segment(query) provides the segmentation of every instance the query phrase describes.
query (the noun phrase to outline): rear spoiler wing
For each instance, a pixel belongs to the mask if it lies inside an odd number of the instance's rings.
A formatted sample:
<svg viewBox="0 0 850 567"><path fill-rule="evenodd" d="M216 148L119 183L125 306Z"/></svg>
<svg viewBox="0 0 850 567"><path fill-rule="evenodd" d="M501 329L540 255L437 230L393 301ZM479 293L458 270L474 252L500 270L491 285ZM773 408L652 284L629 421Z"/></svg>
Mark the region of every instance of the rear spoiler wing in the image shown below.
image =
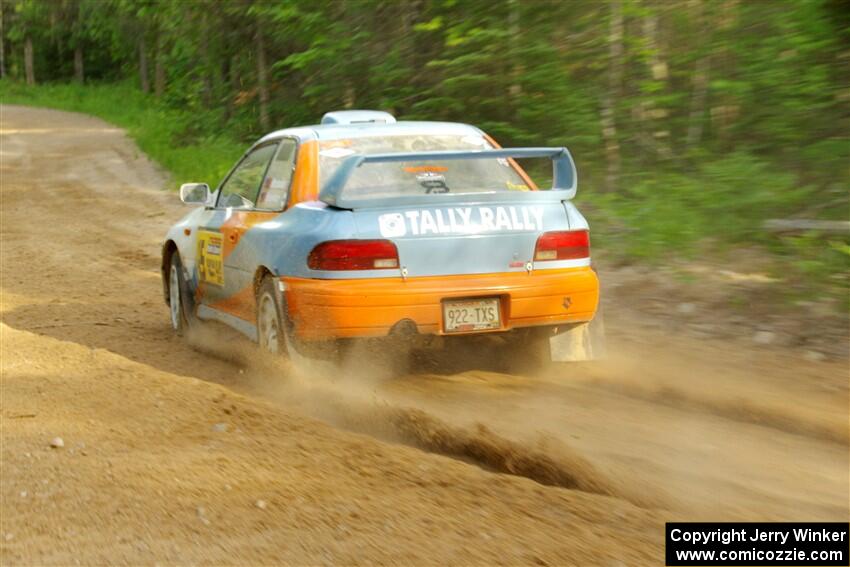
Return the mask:
<svg viewBox="0 0 850 567"><path fill-rule="evenodd" d="M449 193L439 193L439 204L458 202L469 202L471 198L477 202L495 202L516 201L525 203L534 202L560 202L575 197L577 182L577 172L570 152L564 147L543 147L464 151L442 151L361 155L353 155L345 159L334 174L320 190L319 200L334 207L346 209L383 207L387 206L436 204L435 195L412 195L380 199L347 198L343 190L354 171L363 164L441 160L460 160L498 158L551 158L553 166L553 185L550 190L534 191L497 191L453 194Z"/></svg>

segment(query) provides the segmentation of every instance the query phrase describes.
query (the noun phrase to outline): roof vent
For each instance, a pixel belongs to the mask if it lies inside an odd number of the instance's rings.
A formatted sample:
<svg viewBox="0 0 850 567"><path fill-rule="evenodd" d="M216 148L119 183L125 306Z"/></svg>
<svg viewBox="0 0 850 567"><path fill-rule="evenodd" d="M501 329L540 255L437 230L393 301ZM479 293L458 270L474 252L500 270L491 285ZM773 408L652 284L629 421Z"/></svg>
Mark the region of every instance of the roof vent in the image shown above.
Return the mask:
<svg viewBox="0 0 850 567"><path fill-rule="evenodd" d="M347 110L343 111L328 112L322 117L321 124L338 124L342 125L351 124L362 124L377 123L388 124L397 122L395 117L387 112L367 110Z"/></svg>

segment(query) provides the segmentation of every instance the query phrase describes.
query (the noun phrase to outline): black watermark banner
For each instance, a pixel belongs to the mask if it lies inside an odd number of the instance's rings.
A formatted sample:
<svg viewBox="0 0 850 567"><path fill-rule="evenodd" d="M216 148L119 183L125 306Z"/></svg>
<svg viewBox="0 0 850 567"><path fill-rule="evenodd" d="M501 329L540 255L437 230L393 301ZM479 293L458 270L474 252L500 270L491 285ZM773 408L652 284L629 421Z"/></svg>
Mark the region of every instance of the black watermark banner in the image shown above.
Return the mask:
<svg viewBox="0 0 850 567"><path fill-rule="evenodd" d="M837 523L814 522L810 523L667 523L665 538L666 566L720 566L724 565L751 566L850 566L850 523Z"/></svg>

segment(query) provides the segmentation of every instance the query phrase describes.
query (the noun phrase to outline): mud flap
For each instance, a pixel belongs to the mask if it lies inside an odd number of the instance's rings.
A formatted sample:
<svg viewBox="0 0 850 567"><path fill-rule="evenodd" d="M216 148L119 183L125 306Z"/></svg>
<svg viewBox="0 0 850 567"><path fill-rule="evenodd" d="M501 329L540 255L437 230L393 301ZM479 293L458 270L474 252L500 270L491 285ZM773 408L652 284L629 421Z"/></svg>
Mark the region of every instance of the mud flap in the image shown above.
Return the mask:
<svg viewBox="0 0 850 567"><path fill-rule="evenodd" d="M605 355L605 343L604 324L601 310L599 310L593 319L587 323L577 325L550 337L550 355L552 362L576 362L602 359Z"/></svg>
<svg viewBox="0 0 850 567"><path fill-rule="evenodd" d="M275 282L274 289L277 304L279 320L283 327L284 341L287 355L291 361L296 363L304 358L306 348L301 342L297 340L295 330L295 325L289 314L289 310L284 287L278 276L272 276Z"/></svg>

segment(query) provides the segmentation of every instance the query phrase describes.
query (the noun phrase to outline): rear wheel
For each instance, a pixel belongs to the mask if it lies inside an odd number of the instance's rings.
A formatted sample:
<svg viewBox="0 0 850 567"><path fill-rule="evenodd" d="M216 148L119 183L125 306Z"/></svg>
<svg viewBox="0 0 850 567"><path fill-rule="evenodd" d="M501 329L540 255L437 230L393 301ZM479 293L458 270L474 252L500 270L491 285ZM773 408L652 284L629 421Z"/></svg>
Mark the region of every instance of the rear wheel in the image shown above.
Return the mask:
<svg viewBox="0 0 850 567"><path fill-rule="evenodd" d="M273 354L288 354L285 325L283 323L274 280L271 276L266 276L262 281L257 294L257 321L258 343L262 349Z"/></svg>

